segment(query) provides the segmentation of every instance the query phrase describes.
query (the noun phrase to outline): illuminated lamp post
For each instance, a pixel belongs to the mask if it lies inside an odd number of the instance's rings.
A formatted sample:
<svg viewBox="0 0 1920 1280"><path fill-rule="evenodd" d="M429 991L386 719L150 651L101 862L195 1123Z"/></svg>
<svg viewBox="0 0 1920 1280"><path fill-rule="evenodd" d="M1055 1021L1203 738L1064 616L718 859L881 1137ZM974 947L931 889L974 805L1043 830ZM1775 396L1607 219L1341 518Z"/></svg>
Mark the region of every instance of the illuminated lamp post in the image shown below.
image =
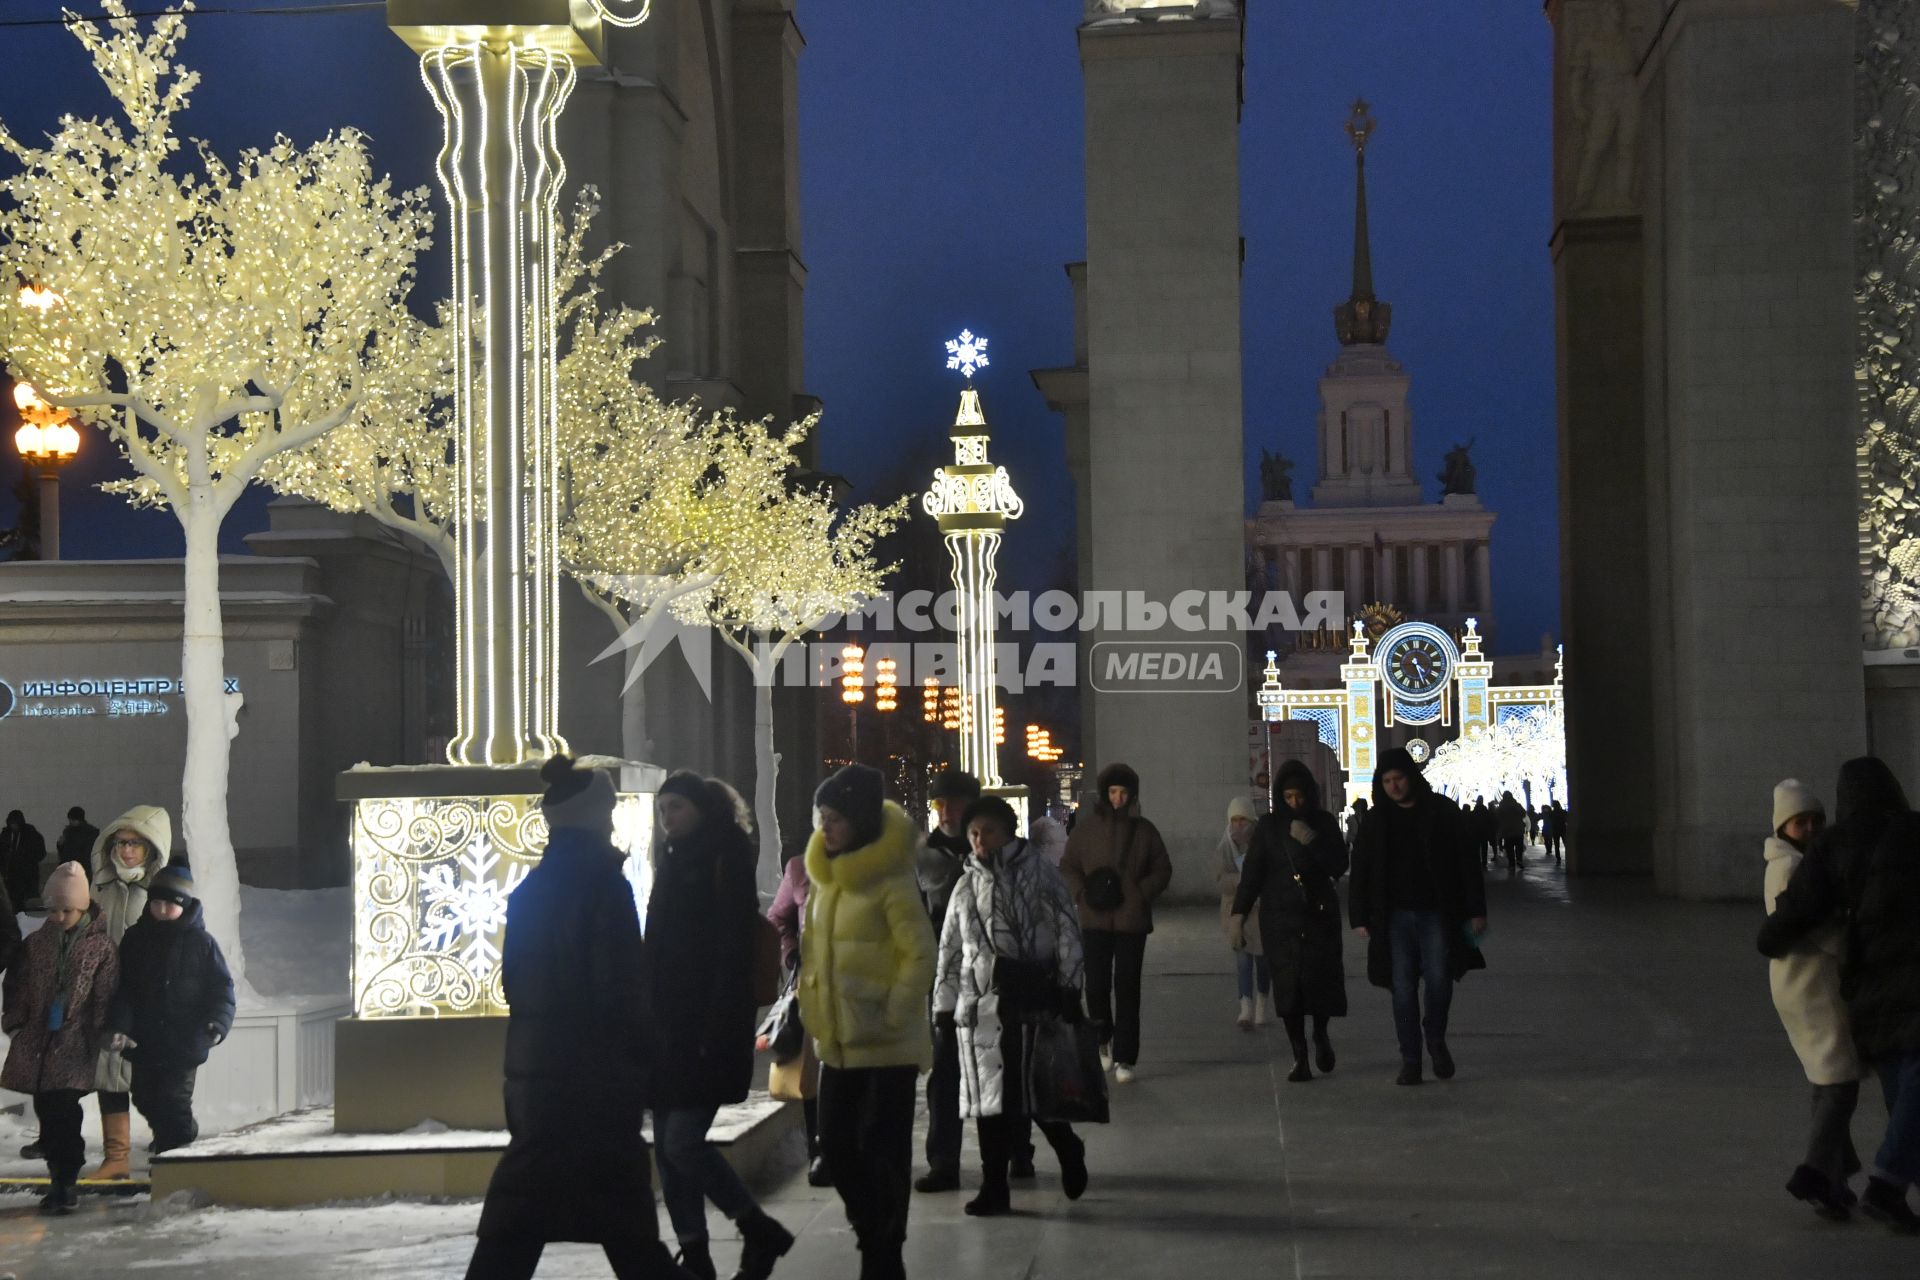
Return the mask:
<svg viewBox="0 0 1920 1280"><path fill-rule="evenodd" d="M865 701L864 652L860 646L848 643L841 652L842 662L841 693L842 701L848 706L850 730L849 753L852 760L858 762L858 719L859 705Z"/></svg>
<svg viewBox="0 0 1920 1280"><path fill-rule="evenodd" d="M923 495L922 508L937 521L952 560L952 580L958 602L958 674L963 708L959 756L961 768L977 776L986 792L1005 795L1024 818L1025 788L1004 788L994 734L1005 723L999 718L994 664L996 625L994 601L995 563L1007 520L1018 519L1024 508L1005 468L988 460L989 430L973 379L977 370L988 366L987 339L965 330L946 344L948 367L966 378L950 437L955 452L952 465L935 470L932 487Z"/></svg>
<svg viewBox="0 0 1920 1280"><path fill-rule="evenodd" d="M24 422L13 437L24 464L39 472L40 498L39 525L39 551L41 560L54 561L60 558L59 525L59 469L76 456L80 439L66 412L42 401L30 383L20 382L14 387L14 399Z"/></svg>

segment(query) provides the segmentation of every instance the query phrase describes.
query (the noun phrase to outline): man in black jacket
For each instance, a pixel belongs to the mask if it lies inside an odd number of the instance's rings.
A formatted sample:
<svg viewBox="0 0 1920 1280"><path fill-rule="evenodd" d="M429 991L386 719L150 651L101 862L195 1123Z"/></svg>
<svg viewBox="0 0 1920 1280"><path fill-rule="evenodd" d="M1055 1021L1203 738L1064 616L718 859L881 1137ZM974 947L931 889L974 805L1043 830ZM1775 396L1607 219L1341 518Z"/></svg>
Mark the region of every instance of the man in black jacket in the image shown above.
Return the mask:
<svg viewBox="0 0 1920 1280"><path fill-rule="evenodd" d="M949 902L972 852L961 820L968 806L981 795L981 784L972 774L950 768L934 777L928 792L938 821L927 835L916 860L916 876L937 938L942 930ZM927 1081L928 1129L925 1149L930 1170L913 1184L918 1191L931 1193L957 1190L960 1186L961 1131L958 1040L955 1028L936 1019L933 1030L934 1063Z"/></svg>
<svg viewBox="0 0 1920 1280"><path fill-rule="evenodd" d="M1486 930L1486 909L1482 869L1460 810L1452 800L1434 793L1407 751L1395 747L1382 753L1374 779L1374 801L1356 841L1351 869L1350 924L1369 942L1368 975L1371 984L1392 990L1394 1019L1403 1064L1396 1083L1413 1086L1422 1082L1422 1038L1438 1079L1452 1078L1456 1067L1445 1042L1453 982L1468 970L1485 966L1471 938ZM1425 982L1425 1013L1423 1019L1418 987Z"/></svg>

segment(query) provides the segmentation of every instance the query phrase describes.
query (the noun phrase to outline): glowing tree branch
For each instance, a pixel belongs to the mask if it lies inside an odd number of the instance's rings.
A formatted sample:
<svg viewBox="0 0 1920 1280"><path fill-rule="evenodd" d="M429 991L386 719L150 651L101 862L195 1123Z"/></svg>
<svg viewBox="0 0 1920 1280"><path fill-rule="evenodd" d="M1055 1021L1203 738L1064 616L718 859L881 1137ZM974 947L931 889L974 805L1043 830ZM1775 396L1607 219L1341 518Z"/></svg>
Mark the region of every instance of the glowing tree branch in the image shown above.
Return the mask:
<svg viewBox="0 0 1920 1280"><path fill-rule="evenodd" d="M0 125L0 147L19 167L0 182L0 279L32 281L61 299L49 308L0 297L0 347L14 373L115 438L137 476L112 488L173 513L185 532L183 678L187 725L183 826L210 924L242 981L238 880L227 815L228 741L238 730L239 694L226 694L217 537L227 512L274 455L312 443L353 416L362 397L391 372L377 354L383 336L406 327L405 299L430 228L425 192L397 193L373 173L360 135L345 130L301 150L284 138L229 165L198 144L198 168L178 165L174 123L199 79L173 61L186 29L182 14L169 12L144 31L121 0L103 0L107 23L69 22L124 120L64 117L45 147L29 147Z"/></svg>

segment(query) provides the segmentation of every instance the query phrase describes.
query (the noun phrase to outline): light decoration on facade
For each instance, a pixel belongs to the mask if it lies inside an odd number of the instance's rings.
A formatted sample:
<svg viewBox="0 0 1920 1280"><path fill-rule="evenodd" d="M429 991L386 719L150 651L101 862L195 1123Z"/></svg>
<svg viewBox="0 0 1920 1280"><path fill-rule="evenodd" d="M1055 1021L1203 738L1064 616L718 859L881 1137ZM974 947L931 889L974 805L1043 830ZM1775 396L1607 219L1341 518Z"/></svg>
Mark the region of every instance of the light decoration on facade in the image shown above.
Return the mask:
<svg viewBox="0 0 1920 1280"><path fill-rule="evenodd" d="M1277 661L1277 650L1268 650L1266 654L1267 660L1262 687L1256 692L1256 702L1261 710L1262 718L1268 722L1275 722L1284 718L1285 712L1284 694L1282 690L1281 676Z"/></svg>
<svg viewBox="0 0 1920 1280"><path fill-rule="evenodd" d="M963 696L959 688L955 686L947 686L942 689L941 704L941 726L945 731L959 731L967 718Z"/></svg>
<svg viewBox="0 0 1920 1280"><path fill-rule="evenodd" d="M877 711L885 713L894 711L898 704L898 665L896 660L890 657L881 657L876 661L875 686L875 707Z"/></svg>
<svg viewBox="0 0 1920 1280"><path fill-rule="evenodd" d="M936 518L952 561L952 578L958 602L959 683L965 713L961 726L960 763L989 789L1001 786L995 739L997 693L994 668L996 618L993 603L997 553L1006 521L1020 517L1024 507L1004 468L993 465L988 458L989 432L978 392L970 383L975 370L986 366L986 340L964 329L959 338L948 343L948 366L970 380L961 395L950 437L954 447L954 464L937 469L922 502L925 513Z"/></svg>
<svg viewBox="0 0 1920 1280"><path fill-rule="evenodd" d="M644 23L650 15L651 0L591 0L595 13L604 21L616 27L631 28Z"/></svg>
<svg viewBox="0 0 1920 1280"><path fill-rule="evenodd" d="M354 859L354 928L351 990L356 1018L501 1015L507 1012L500 968L508 899L539 859L549 835L538 794L362 799L355 804L351 836ZM651 890L652 795L623 792L615 807L613 844L625 855L624 870L643 918Z"/></svg>
<svg viewBox="0 0 1920 1280"><path fill-rule="evenodd" d="M1050 764L1058 762L1063 757L1063 750L1052 743L1050 730L1036 724L1029 724L1026 729L1026 747L1029 757L1039 762Z"/></svg>
<svg viewBox="0 0 1920 1280"><path fill-rule="evenodd" d="M849 644L842 649L841 699L847 705L857 705L865 701L864 680L864 652L860 646Z"/></svg>
<svg viewBox="0 0 1920 1280"><path fill-rule="evenodd" d="M993 712L993 722L992 739L995 746L1004 746L1006 739L1006 730L1005 707L995 706Z"/></svg>
<svg viewBox="0 0 1920 1280"><path fill-rule="evenodd" d="M936 678L930 676L923 680L922 689L923 721L928 724L937 724L941 722L941 689Z"/></svg>

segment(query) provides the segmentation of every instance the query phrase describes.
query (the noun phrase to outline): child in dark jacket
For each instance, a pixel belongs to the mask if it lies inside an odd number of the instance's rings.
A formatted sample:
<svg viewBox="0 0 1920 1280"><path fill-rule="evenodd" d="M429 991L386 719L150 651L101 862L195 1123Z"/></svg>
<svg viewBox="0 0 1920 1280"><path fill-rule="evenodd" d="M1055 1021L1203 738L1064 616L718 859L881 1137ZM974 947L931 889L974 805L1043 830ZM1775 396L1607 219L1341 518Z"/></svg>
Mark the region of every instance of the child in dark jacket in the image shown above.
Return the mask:
<svg viewBox="0 0 1920 1280"><path fill-rule="evenodd" d="M235 988L218 942L206 931L189 868L175 863L159 872L148 887L147 913L125 932L120 949L121 981L107 1017L114 1044L132 1065L132 1101L154 1132L153 1154L191 1144L199 1134L191 1106L197 1068L229 1033L235 1013Z"/></svg>
<svg viewBox="0 0 1920 1280"><path fill-rule="evenodd" d="M106 1041L107 1009L115 988L118 959L102 918L93 910L84 867L70 862L56 869L42 896L48 910L46 922L21 947L5 984L6 996L0 1026L12 1039L4 1066L0 1071L0 1088L32 1094L51 1186L40 1207L43 1214L70 1214L78 1205L75 1185L85 1159L81 1099L93 1089L97 1058Z"/></svg>

